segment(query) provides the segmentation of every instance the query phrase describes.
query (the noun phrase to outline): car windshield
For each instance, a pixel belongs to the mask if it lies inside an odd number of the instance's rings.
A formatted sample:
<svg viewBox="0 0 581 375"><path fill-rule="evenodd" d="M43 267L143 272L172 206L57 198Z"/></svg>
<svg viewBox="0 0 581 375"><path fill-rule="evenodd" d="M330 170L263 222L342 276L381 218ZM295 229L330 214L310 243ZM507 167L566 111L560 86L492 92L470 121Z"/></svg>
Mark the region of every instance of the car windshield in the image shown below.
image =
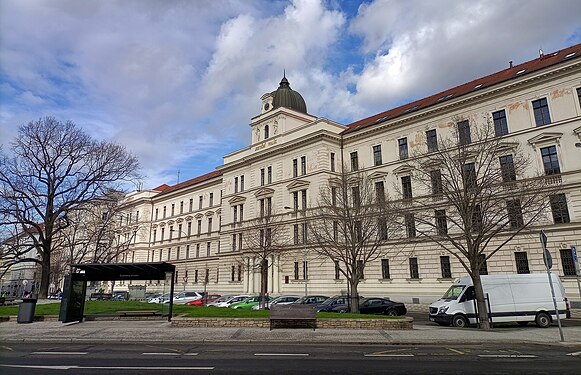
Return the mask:
<svg viewBox="0 0 581 375"><path fill-rule="evenodd" d="M448 300L453 300L457 299L465 288L467 286L463 285L452 285L444 295L441 299Z"/></svg>

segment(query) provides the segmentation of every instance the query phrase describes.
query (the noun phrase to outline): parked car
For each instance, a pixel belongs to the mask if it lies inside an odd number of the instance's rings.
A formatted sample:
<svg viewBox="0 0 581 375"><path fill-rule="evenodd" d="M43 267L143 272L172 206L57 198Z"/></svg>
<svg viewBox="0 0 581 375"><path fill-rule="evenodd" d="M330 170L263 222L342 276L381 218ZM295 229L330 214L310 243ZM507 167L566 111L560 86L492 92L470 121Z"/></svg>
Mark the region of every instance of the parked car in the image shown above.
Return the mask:
<svg viewBox="0 0 581 375"><path fill-rule="evenodd" d="M337 295L329 298L321 303L316 308L317 312L346 312L349 310L348 303L348 296L341 295Z"/></svg>
<svg viewBox="0 0 581 375"><path fill-rule="evenodd" d="M251 309L255 306L259 306L261 301L261 297L259 296L252 296L240 302L230 305L229 308L238 309ZM265 302L265 303L269 303L268 302L271 298L267 296L264 296Z"/></svg>
<svg viewBox="0 0 581 375"><path fill-rule="evenodd" d="M397 302L392 301L386 298L372 297L374 298L365 298L360 301L359 309L361 314L380 314L392 316L398 316L407 314L407 309L403 303Z"/></svg>
<svg viewBox="0 0 581 375"><path fill-rule="evenodd" d="M272 305L283 305L290 304L294 302L300 298L299 296L289 295L284 295L275 298L265 304L264 309L265 309L269 310ZM253 310L258 310L261 308L260 304L259 304L252 307Z"/></svg>
<svg viewBox="0 0 581 375"><path fill-rule="evenodd" d="M294 302L292 303L295 304L304 304L313 305L313 307L316 307L316 305L320 304L329 298L328 296L316 295L309 295L300 298Z"/></svg>
<svg viewBox="0 0 581 375"><path fill-rule="evenodd" d="M129 300L129 292L127 291L114 291L111 299L116 300Z"/></svg>
<svg viewBox="0 0 581 375"><path fill-rule="evenodd" d="M167 294L159 295L159 296L152 298L148 300L148 303L164 303L167 301L169 301L170 294L169 293Z"/></svg>
<svg viewBox="0 0 581 375"><path fill-rule="evenodd" d="M206 304L207 307L217 307L218 304L225 302L232 297L234 296L232 295L222 295L222 296L218 298L212 302Z"/></svg>
<svg viewBox="0 0 581 375"><path fill-rule="evenodd" d="M188 292L181 292L175 295L174 298L173 303L176 304L185 304L191 301L202 299L203 295L203 294L198 292L192 291ZM164 302L169 304L169 301Z"/></svg>
<svg viewBox="0 0 581 375"><path fill-rule="evenodd" d="M222 297L218 294L209 294L207 295L201 299L194 300L186 303L186 305L193 306L204 306L215 301L219 298Z"/></svg>
<svg viewBox="0 0 581 375"><path fill-rule="evenodd" d="M249 297L251 296L247 295L234 295L236 296L232 296L228 299L226 301L215 304L215 306L220 307L228 307L233 304L244 300Z"/></svg>

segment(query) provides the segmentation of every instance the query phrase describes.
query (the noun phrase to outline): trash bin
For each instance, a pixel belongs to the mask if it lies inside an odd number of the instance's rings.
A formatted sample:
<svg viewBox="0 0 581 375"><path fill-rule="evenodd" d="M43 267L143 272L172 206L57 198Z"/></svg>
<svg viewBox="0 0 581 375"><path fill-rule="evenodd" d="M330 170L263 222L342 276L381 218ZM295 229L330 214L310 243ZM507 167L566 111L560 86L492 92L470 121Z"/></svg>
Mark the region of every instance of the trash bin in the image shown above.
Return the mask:
<svg viewBox="0 0 581 375"><path fill-rule="evenodd" d="M22 302L19 304L19 308L17 320L17 323L32 323L34 319L36 303L37 303L37 299L31 298L23 298Z"/></svg>

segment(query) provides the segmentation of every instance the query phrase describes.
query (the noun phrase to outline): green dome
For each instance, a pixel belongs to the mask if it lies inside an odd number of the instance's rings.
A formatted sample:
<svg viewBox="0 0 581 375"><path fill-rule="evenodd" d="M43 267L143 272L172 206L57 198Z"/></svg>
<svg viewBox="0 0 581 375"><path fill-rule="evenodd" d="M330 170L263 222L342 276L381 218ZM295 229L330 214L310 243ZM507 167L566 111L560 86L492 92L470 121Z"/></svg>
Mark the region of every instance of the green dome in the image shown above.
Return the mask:
<svg viewBox="0 0 581 375"><path fill-rule="evenodd" d="M287 108L303 113L307 114L307 109L306 104L302 96L298 92L291 89L288 81L284 75L278 89L272 93L274 98L273 101L273 108L283 107Z"/></svg>

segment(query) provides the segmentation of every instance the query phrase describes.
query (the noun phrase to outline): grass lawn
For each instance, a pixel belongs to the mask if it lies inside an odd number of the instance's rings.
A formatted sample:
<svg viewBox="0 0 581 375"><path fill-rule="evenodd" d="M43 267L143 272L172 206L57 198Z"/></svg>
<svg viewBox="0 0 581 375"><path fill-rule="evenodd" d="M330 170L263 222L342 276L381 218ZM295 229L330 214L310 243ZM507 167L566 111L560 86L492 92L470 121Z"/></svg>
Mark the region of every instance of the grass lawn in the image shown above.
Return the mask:
<svg viewBox="0 0 581 375"><path fill-rule="evenodd" d="M188 317L212 317L235 318L267 318L270 312L266 310L251 310L235 309L212 307L201 307L181 305L173 305L173 315L184 315ZM133 301L85 301L84 314L111 314L117 311L138 310L160 310L166 313L169 305L155 304ZM391 317L379 315L359 314L317 313L317 318L348 319L398 319L398 317ZM40 304L36 306L35 316L48 315L59 315L60 309L60 302L46 304ZM0 316L14 316L18 315L18 306L0 306Z"/></svg>

